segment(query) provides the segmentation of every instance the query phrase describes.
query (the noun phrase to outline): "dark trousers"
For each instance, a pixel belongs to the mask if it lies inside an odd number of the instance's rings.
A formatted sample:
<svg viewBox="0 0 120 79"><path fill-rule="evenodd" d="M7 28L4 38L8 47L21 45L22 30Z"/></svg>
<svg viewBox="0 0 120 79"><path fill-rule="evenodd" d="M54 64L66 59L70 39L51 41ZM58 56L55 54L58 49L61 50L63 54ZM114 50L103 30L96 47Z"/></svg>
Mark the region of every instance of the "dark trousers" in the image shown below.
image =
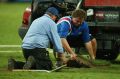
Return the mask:
<svg viewBox="0 0 120 79"><path fill-rule="evenodd" d="M23 55L24 55L24 57L26 59L26 62L29 56L33 56L35 58L35 64L33 66L32 69L46 69L46 70L51 70L52 69L52 61L50 59L48 51L44 48L25 49L23 48L22 50L23 50ZM17 65L16 65L18 68L22 68L24 64L24 62L16 62ZM18 65L20 65L18 66ZM19 67L19 66L21 66Z"/></svg>

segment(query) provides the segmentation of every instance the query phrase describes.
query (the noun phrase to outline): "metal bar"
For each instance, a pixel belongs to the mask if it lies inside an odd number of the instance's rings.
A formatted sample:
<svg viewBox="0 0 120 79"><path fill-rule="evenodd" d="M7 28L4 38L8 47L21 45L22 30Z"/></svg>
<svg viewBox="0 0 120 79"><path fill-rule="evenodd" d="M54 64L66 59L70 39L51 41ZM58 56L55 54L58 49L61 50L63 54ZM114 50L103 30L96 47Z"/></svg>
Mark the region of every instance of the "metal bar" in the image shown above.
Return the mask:
<svg viewBox="0 0 120 79"><path fill-rule="evenodd" d="M78 4L77 5L76 10L79 9L80 6L82 2L82 0L80 0Z"/></svg>
<svg viewBox="0 0 120 79"><path fill-rule="evenodd" d="M31 72L48 72L49 73L51 71L47 70L29 70L19 69L15 69L11 71L17 71L26 72L24 71Z"/></svg>
<svg viewBox="0 0 120 79"><path fill-rule="evenodd" d="M32 72L45 72L49 73L60 70L61 69L66 66L66 65L67 64L63 65L52 70L29 70L19 69L15 69L11 71L20 71L25 72L23 71Z"/></svg>
<svg viewBox="0 0 120 79"><path fill-rule="evenodd" d="M49 72L59 71L57 70L63 69L61 68L68 66L66 65L67 64L63 65L52 70Z"/></svg>

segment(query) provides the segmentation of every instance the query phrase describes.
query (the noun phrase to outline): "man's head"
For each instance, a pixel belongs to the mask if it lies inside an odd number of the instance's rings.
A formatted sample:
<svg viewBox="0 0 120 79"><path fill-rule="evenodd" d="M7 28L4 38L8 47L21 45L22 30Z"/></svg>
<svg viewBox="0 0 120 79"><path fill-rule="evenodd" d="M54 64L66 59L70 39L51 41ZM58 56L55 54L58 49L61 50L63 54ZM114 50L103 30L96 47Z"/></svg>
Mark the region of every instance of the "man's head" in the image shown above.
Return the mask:
<svg viewBox="0 0 120 79"><path fill-rule="evenodd" d="M77 9L79 10L74 10L72 14L72 21L73 25L77 26L77 27L81 25L87 17L87 15L85 11L81 9Z"/></svg>
<svg viewBox="0 0 120 79"><path fill-rule="evenodd" d="M59 12L55 7L51 7L47 9L46 14L49 14L54 21L58 18L56 17L59 17Z"/></svg>

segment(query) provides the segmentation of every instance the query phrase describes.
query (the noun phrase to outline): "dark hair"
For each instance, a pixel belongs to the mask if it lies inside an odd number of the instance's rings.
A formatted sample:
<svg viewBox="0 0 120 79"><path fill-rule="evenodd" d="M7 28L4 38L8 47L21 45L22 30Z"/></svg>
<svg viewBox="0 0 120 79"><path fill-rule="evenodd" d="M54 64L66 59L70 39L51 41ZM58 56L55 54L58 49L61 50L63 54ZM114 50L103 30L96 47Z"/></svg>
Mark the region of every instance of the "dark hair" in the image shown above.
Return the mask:
<svg viewBox="0 0 120 79"><path fill-rule="evenodd" d="M87 17L87 16L86 12L82 9L76 9L78 10L74 10L72 13L72 16L73 18L77 18L78 17L82 19L82 18L86 19Z"/></svg>

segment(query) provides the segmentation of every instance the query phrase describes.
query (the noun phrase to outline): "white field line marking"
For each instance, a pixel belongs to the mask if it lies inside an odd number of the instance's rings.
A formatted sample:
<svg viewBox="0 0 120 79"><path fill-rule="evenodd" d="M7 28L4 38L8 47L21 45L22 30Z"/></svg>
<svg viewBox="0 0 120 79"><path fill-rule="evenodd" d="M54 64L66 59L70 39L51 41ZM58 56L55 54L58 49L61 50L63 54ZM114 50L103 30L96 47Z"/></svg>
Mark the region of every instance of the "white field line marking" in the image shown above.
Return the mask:
<svg viewBox="0 0 120 79"><path fill-rule="evenodd" d="M6 51L0 51L0 53L12 53L19 52L23 52L21 51L13 51L9 50L11 51L8 50ZM50 49L49 53L53 53Z"/></svg>
<svg viewBox="0 0 120 79"><path fill-rule="evenodd" d="M22 46L20 45L0 45L0 48L8 48L6 47L11 48L17 48L18 46L18 48ZM9 52L7 53L14 52L23 52L21 51L12 51L6 50L8 51L0 51L1 52ZM50 52L48 53L53 53L53 50L48 48L46 49Z"/></svg>
<svg viewBox="0 0 120 79"><path fill-rule="evenodd" d="M19 52L23 52L21 51L13 51L9 50L11 51L8 50L6 51L0 51L0 53L12 53ZM53 53L50 49L49 53Z"/></svg>
<svg viewBox="0 0 120 79"><path fill-rule="evenodd" d="M27 70L19 69L15 69L11 71L22 71L22 72L26 71L29 72L27 71L31 72L29 71L34 72L46 72L50 73L52 71L46 70Z"/></svg>
<svg viewBox="0 0 120 79"><path fill-rule="evenodd" d="M0 51L0 53L12 53L19 52L23 52L21 51Z"/></svg>
<svg viewBox="0 0 120 79"><path fill-rule="evenodd" d="M0 48L11 47L21 47L21 45L0 45Z"/></svg>

